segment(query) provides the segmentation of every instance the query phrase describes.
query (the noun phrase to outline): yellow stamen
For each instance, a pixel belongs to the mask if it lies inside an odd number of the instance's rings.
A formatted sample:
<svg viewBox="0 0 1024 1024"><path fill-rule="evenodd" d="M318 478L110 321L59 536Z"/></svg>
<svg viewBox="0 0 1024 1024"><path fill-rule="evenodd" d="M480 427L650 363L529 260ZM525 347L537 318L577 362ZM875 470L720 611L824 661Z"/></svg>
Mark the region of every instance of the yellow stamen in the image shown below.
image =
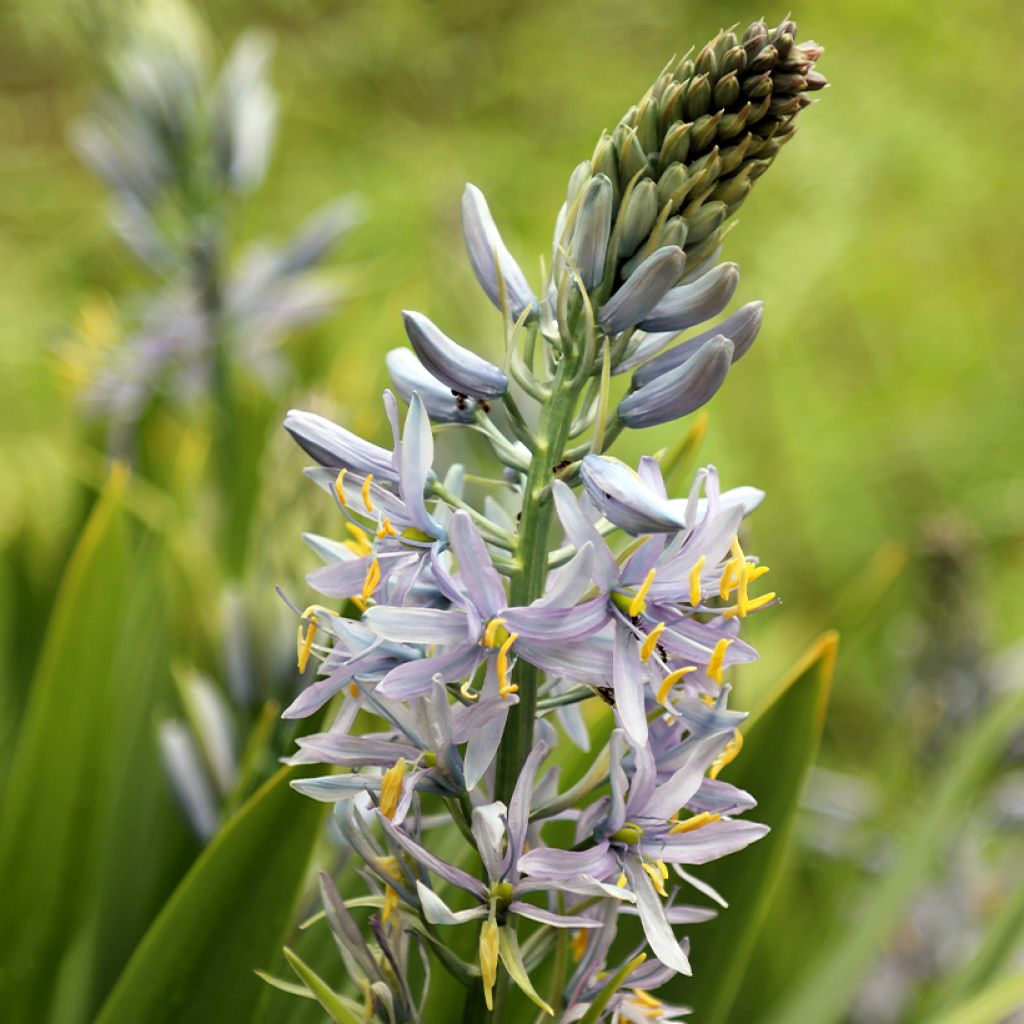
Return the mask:
<svg viewBox="0 0 1024 1024"><path fill-rule="evenodd" d="M702 812L698 814L677 823L670 829L670 834L683 834L696 830L709 824L720 820L721 815L716 812Z"/></svg>
<svg viewBox="0 0 1024 1024"><path fill-rule="evenodd" d="M496 980L499 949L499 930L494 918L489 918L482 926L480 935L479 952L481 975L484 991L485 1002L488 1010L493 1010L493 990Z"/></svg>
<svg viewBox="0 0 1024 1024"><path fill-rule="evenodd" d="M390 886L386 886L384 902L381 915L382 921L386 923L398 907L399 899L398 893Z"/></svg>
<svg viewBox="0 0 1024 1024"><path fill-rule="evenodd" d="M662 1001L650 995L645 991L638 989L632 989L632 994L636 1003L654 1009L659 1009L663 1006Z"/></svg>
<svg viewBox="0 0 1024 1024"><path fill-rule="evenodd" d="M777 596L775 592L771 592L749 600L746 606L746 614L757 610L771 603ZM722 610L723 618L730 619L738 616L742 617L738 603Z"/></svg>
<svg viewBox="0 0 1024 1024"><path fill-rule="evenodd" d="M623 870L616 882L616 887L621 888L627 888L627 876Z"/></svg>
<svg viewBox="0 0 1024 1024"><path fill-rule="evenodd" d="M335 493L342 507L347 507L347 502L344 494L343 485L344 479L348 471L346 467L339 471L334 486Z"/></svg>
<svg viewBox="0 0 1024 1024"><path fill-rule="evenodd" d="M657 692L657 699L659 703L664 703L675 684L685 676L697 670L695 666L687 666L669 673L662 682Z"/></svg>
<svg viewBox="0 0 1024 1024"><path fill-rule="evenodd" d="M649 863L643 862L642 867L651 879L655 889L658 894L663 897L667 897L667 893L665 889L661 875L657 868Z"/></svg>
<svg viewBox="0 0 1024 1024"><path fill-rule="evenodd" d="M641 661L647 662L654 652L661 634L665 629L665 623L659 622L655 626L647 635L641 647L640 654Z"/></svg>
<svg viewBox="0 0 1024 1024"><path fill-rule="evenodd" d="M367 602L381 581L381 573L379 563L377 559L373 558L367 571L360 597L363 602Z"/></svg>
<svg viewBox="0 0 1024 1024"><path fill-rule="evenodd" d="M753 582L770 571L768 566L761 565L759 566L751 566L748 573L749 582Z"/></svg>
<svg viewBox="0 0 1024 1024"><path fill-rule="evenodd" d="M364 557L370 555L372 551L369 535L362 529L352 523L347 523L346 526L352 538L351 540L344 541L343 545L354 554L358 557Z"/></svg>
<svg viewBox="0 0 1024 1024"><path fill-rule="evenodd" d="M717 778L721 770L734 760L742 748L743 744L743 738L742 733L737 730L730 741L719 756L712 764L707 775L713 779Z"/></svg>
<svg viewBox="0 0 1024 1024"><path fill-rule="evenodd" d="M393 766L384 773L381 783L381 792L380 809L386 818L392 820L396 812L401 795L402 787L406 772L406 761L404 757L400 757Z"/></svg>
<svg viewBox="0 0 1024 1024"><path fill-rule="evenodd" d="M729 560L724 569L720 581L719 594L723 600L728 599L731 592L737 585L738 580L737 576L740 566L740 562L734 558Z"/></svg>
<svg viewBox="0 0 1024 1024"><path fill-rule="evenodd" d="M312 650L314 640L319 624L315 612L320 611L328 615L333 614L322 605L311 605L302 613L297 630L297 657L298 669L300 673L304 673ZM307 629L303 629L303 622L308 622Z"/></svg>
<svg viewBox="0 0 1024 1024"><path fill-rule="evenodd" d="M704 703L710 707L714 706L716 702L714 697L710 694L701 694L700 698Z"/></svg>
<svg viewBox="0 0 1024 1024"><path fill-rule="evenodd" d="M690 604L695 607L700 604L702 595L701 586L701 573L706 562L706 556L702 555L700 557L692 567L689 574L689 590Z"/></svg>
<svg viewBox="0 0 1024 1024"><path fill-rule="evenodd" d="M723 638L718 641L713 651L707 670L707 676L721 687L723 680L723 666L726 650L733 641L728 638Z"/></svg>
<svg viewBox="0 0 1024 1024"><path fill-rule="evenodd" d="M394 528L392 526L388 517L382 517L380 524L376 532L376 536L379 540L389 536L394 537L398 535Z"/></svg>
<svg viewBox="0 0 1024 1024"><path fill-rule="evenodd" d="M654 580L656 573L656 569L652 568L648 573L639 589L629 605L628 614L632 617L642 614L646 607L645 598Z"/></svg>
<svg viewBox="0 0 1024 1024"><path fill-rule="evenodd" d="M485 645L492 648L498 646L497 632L504 624L505 620L501 618L494 618L489 621L485 629L484 638Z"/></svg>
<svg viewBox="0 0 1024 1024"><path fill-rule="evenodd" d="M373 479L373 474L369 473L365 479L361 489L362 500L367 512L371 514L374 510L370 497L370 489Z"/></svg>
<svg viewBox="0 0 1024 1024"><path fill-rule="evenodd" d="M359 688L357 684L353 682L349 684L348 690L352 698L358 697L359 693Z"/></svg>
<svg viewBox="0 0 1024 1024"><path fill-rule="evenodd" d="M496 662L499 684L499 696L503 698L518 692L518 686L508 681L508 652L519 635L518 633L513 633L504 641L499 649Z"/></svg>
<svg viewBox="0 0 1024 1024"><path fill-rule="evenodd" d="M730 550L734 558L738 560L744 560L745 556L738 539L738 535L732 539Z"/></svg>
<svg viewBox="0 0 1024 1024"><path fill-rule="evenodd" d="M396 856L387 855L376 858L375 864L378 870L389 878L396 882L401 881L402 875Z"/></svg>
<svg viewBox="0 0 1024 1024"><path fill-rule="evenodd" d="M460 692L468 701L475 701L479 699L478 695L471 690L471 679L467 679L460 687Z"/></svg>
<svg viewBox="0 0 1024 1024"><path fill-rule="evenodd" d="M574 963L578 963L586 951L589 940L588 929L580 929L576 931L571 942L571 950Z"/></svg>
<svg viewBox="0 0 1024 1024"><path fill-rule="evenodd" d="M655 862L658 869L661 874L663 880L667 880L669 876L668 868L663 860L659 859Z"/></svg>

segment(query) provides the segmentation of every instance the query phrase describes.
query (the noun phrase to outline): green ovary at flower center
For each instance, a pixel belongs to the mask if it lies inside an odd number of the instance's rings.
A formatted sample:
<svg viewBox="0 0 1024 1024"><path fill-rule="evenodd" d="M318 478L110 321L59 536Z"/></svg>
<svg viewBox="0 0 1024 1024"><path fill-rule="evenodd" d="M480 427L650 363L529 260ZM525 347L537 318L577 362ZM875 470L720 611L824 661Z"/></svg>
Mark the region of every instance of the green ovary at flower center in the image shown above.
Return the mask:
<svg viewBox="0 0 1024 1024"><path fill-rule="evenodd" d="M609 837L612 842L622 843L628 845L636 845L642 837L644 832L643 828L633 823L626 822L623 826Z"/></svg>

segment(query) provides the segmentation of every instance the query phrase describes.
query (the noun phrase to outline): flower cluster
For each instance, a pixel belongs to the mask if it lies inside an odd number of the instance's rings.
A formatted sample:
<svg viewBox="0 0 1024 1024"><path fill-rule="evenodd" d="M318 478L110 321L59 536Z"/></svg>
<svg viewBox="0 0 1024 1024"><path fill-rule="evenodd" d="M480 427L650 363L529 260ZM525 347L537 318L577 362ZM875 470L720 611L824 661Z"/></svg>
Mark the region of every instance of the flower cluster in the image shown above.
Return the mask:
<svg viewBox="0 0 1024 1024"><path fill-rule="evenodd" d="M122 449L155 395L168 394L186 406L214 394L222 405L231 374L245 373L271 392L287 374L279 349L288 333L324 318L333 308L341 294L337 282L316 271L360 216L354 200L342 196L311 216L284 245L255 244L237 260L232 255L233 216L239 201L262 183L272 151L277 120L277 99L268 77L272 45L262 34L251 31L238 40L216 75L210 69L211 40L205 26L181 3L140 4L131 22L131 42L111 59L108 86L92 111L75 123L70 137L75 149L111 192L114 226L133 254L161 283L143 306L123 345L90 355L97 366L85 366L87 405L110 421L113 445Z"/></svg>
<svg viewBox="0 0 1024 1024"><path fill-rule="evenodd" d="M676 420L704 406L759 332L761 305L754 302L685 340L680 335L724 311L737 286L739 271L706 245L790 132L805 90L824 84L811 68L820 48L793 44L792 22L771 31L758 22L742 38L724 32L696 58L667 73L575 173L556 227L553 264L536 292L504 244L481 192L470 184L463 198L463 228L470 261L484 291L504 315L508 356L498 365L467 349L419 312L403 314L410 347L387 354L396 393L383 396L393 442L382 448L317 415L293 410L284 425L316 464L307 474L332 497L344 524L344 539L306 538L325 564L308 576L312 588L341 607L314 604L302 612L297 637L299 667L318 657L319 676L284 713L304 719L331 702L327 729L300 739L292 763L332 768L292 783L304 794L336 804L337 825L365 867L380 954L363 971L369 975L410 935L491 1006L500 968L542 1009L571 1022L594 1010L624 1020L673 1020L681 1011L648 994L675 973L690 974L687 948L673 928L706 920L714 910L686 902L687 891L722 901L688 870L743 848L768 830L742 817L756 801L718 776L740 750L742 713L728 708L728 672L757 654L739 635L745 619L778 603L759 581L768 570L742 547L743 522L764 496L755 488L722 489L714 466L697 470L686 498L669 497L667 459L644 457L636 469L604 453L622 429ZM435 424L461 424L486 436L502 469L480 501L480 475L435 467ZM377 1020L419 1020L409 995L378 981L368 998ZM635 918L656 961L609 965L614 937ZM531 977L556 942L569 943L577 965L539 995ZM327 911L346 957L362 957L366 946L331 886ZM570 786L548 759L568 741L591 753L590 769ZM632 368L632 386L616 403L612 378ZM738 141L739 154L709 146L716 133ZM472 958L449 934L474 930ZM465 841L460 851L449 842L453 822Z"/></svg>

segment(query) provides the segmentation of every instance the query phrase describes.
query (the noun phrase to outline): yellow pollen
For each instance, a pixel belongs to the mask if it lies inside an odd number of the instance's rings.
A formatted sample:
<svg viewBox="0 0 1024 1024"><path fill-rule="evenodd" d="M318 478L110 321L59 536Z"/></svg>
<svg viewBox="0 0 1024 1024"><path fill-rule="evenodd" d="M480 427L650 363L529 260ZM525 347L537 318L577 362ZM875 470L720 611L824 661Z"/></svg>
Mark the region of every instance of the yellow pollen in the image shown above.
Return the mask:
<svg viewBox="0 0 1024 1024"><path fill-rule="evenodd" d="M653 865L643 862L642 867L651 879L655 889L658 894L663 897L667 897L667 893L665 889L660 871Z"/></svg>
<svg viewBox="0 0 1024 1024"><path fill-rule="evenodd" d="M657 692L657 699L659 703L664 703L675 684L685 676L697 670L695 666L687 666L669 673L662 682Z"/></svg>
<svg viewBox="0 0 1024 1024"><path fill-rule="evenodd" d="M406 772L406 761L404 757L400 757L393 766L384 773L381 783L381 790L380 811L390 820L394 818L401 795L402 785Z"/></svg>
<svg viewBox="0 0 1024 1024"><path fill-rule="evenodd" d="M627 888L627 876L623 870L616 882L616 887L621 888Z"/></svg>
<svg viewBox="0 0 1024 1024"><path fill-rule="evenodd" d="M704 703L710 707L714 706L715 702L715 698L710 694L701 694L700 698Z"/></svg>
<svg viewBox="0 0 1024 1024"><path fill-rule="evenodd" d="M751 566L748 573L749 582L753 582L770 571L768 566L761 565L759 566Z"/></svg>
<svg viewBox="0 0 1024 1024"><path fill-rule="evenodd" d="M359 688L357 684L353 682L349 684L348 690L351 697L356 698L359 694Z"/></svg>
<svg viewBox="0 0 1024 1024"><path fill-rule="evenodd" d="M712 764L708 773L709 777L713 779L717 778L721 770L734 760L742 748L743 744L743 738L742 733L737 730L734 733L733 737L716 760Z"/></svg>
<svg viewBox="0 0 1024 1024"><path fill-rule="evenodd" d="M358 557L363 557L372 553L372 548L369 536L364 530L352 523L347 523L346 527L352 539L342 542L345 547Z"/></svg>
<svg viewBox="0 0 1024 1024"><path fill-rule="evenodd" d="M663 880L667 880L669 876L668 868L663 860L659 859L655 862L658 869L661 874Z"/></svg>
<svg viewBox="0 0 1024 1024"><path fill-rule="evenodd" d="M771 592L750 600L746 604L746 614L759 609L771 603L777 596L775 592ZM739 605L734 605L724 609L722 613L724 618L729 619L734 618L738 616L742 617L740 610Z"/></svg>
<svg viewBox="0 0 1024 1024"><path fill-rule="evenodd" d="M646 607L645 598L655 578L656 573L656 569L652 568L646 576L644 581L629 605L628 614L632 617L642 614Z"/></svg>
<svg viewBox="0 0 1024 1024"><path fill-rule="evenodd" d="M365 479L361 489L362 500L367 512L371 514L374 510L370 497L370 489L373 479L373 474L369 473Z"/></svg>
<svg viewBox="0 0 1024 1024"><path fill-rule="evenodd" d="M709 678L721 687L723 681L723 664L726 651L729 646L733 641L728 638L723 638L718 641L714 649L706 671Z"/></svg>
<svg viewBox="0 0 1024 1024"><path fill-rule="evenodd" d="M402 877L401 871L396 856L387 855L376 858L375 864L378 870L397 883Z"/></svg>
<svg viewBox="0 0 1024 1024"><path fill-rule="evenodd" d="M689 575L689 597L691 606L697 607L700 603L702 594L701 587L701 573L706 562L706 556L701 555L691 569Z"/></svg>
<svg viewBox="0 0 1024 1024"><path fill-rule="evenodd" d="M348 471L347 468L343 468L339 472L335 481L334 488L335 493L342 507L347 507L347 502L344 494L343 485L344 479Z"/></svg>
<svg viewBox="0 0 1024 1024"><path fill-rule="evenodd" d="M636 1004L654 1009L659 1009L663 1006L662 1001L650 995L645 991L638 989L632 989L632 995Z"/></svg>
<svg viewBox="0 0 1024 1024"><path fill-rule="evenodd" d="M504 625L505 620L501 618L494 618L489 621L485 629L484 638L485 645L492 648L498 645L497 638L497 633L500 627Z"/></svg>
<svg viewBox="0 0 1024 1024"><path fill-rule="evenodd" d="M386 886L385 891L385 895L381 918L383 922L387 922L397 908L399 900L398 893L390 886Z"/></svg>
<svg viewBox="0 0 1024 1024"><path fill-rule="evenodd" d="M571 950L574 963L578 963L582 958L587 948L589 940L588 930L580 928L576 931L571 942Z"/></svg>
<svg viewBox="0 0 1024 1024"><path fill-rule="evenodd" d="M503 698L518 692L518 686L508 681L508 652L519 635L518 633L513 633L504 641L499 649L497 657L497 670L499 682L499 696Z"/></svg>
<svg viewBox="0 0 1024 1024"><path fill-rule="evenodd" d="M377 559L373 558L367 571L360 597L363 602L367 602L381 581L381 573L379 563Z"/></svg>
<svg viewBox="0 0 1024 1024"><path fill-rule="evenodd" d="M397 536L397 531L395 531L387 517L382 517L378 530L376 532L376 538L381 539L390 536L392 537Z"/></svg>
<svg viewBox="0 0 1024 1024"><path fill-rule="evenodd" d="M479 952L481 972L485 1000L488 1010L493 1010L493 988L496 982L499 948L499 930L494 918L489 918L482 926L480 935Z"/></svg>
<svg viewBox="0 0 1024 1024"><path fill-rule="evenodd" d="M670 830L670 834L683 834L693 831L720 820L720 814L716 812L702 812L698 814L675 824Z"/></svg>
<svg viewBox="0 0 1024 1024"><path fill-rule="evenodd" d="M477 694L472 691L471 686L471 680L467 679L460 687L460 692L468 701L475 701L479 699Z"/></svg>
<svg viewBox="0 0 1024 1024"><path fill-rule="evenodd" d="M647 662L655 651L660 635L665 629L665 623L659 622L655 626L647 635L641 647L640 654L641 661Z"/></svg>

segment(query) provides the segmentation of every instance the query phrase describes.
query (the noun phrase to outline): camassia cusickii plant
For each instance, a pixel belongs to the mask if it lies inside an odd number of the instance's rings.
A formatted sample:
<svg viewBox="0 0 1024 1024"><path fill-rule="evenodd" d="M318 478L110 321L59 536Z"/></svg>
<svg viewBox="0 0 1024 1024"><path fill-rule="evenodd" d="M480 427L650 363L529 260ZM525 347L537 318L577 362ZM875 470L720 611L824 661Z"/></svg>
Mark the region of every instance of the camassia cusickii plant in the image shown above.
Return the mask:
<svg viewBox="0 0 1024 1024"><path fill-rule="evenodd" d="M306 537L325 564L308 577L323 600L300 613L298 667L319 659L317 678L284 713L302 719L331 704L326 730L300 738L292 763L324 766L294 784L303 794L335 804L335 821L358 866L340 885L322 875L324 911L345 962L337 993L319 981L311 990L339 1020L421 1021L431 979L446 970L466 987L465 1020L521 1020L514 985L545 1014L565 1021L672 1021L685 1011L650 994L675 974L690 974L688 927L713 917L722 898L699 878L699 866L744 848L768 832L756 819L756 797L718 777L741 752L741 712L729 708L729 671L758 657L741 635L747 617L771 613L778 600L762 579L769 570L743 546L743 524L764 496L752 486L724 487L714 465L697 469L680 499L668 496L671 455L628 465L608 453L623 431L679 421L707 404L758 336L763 305L750 301L716 323L738 289L739 267L719 259L731 218L795 130L795 117L827 82L813 67L823 51L788 22L721 33L694 56L672 62L572 174L555 226L549 268L536 289L506 248L481 190L468 184L461 203L465 243L473 270L504 325L504 358L490 359L467 349L419 311L402 314L410 346L386 355L395 390L383 393L392 442L383 448L316 414L293 410L284 425L316 465L306 472L338 507L337 537ZM484 474L435 465L434 430L455 425L485 436L495 467ZM561 778L556 755L572 743L587 752L589 768L570 785ZM318 978L288 951L301 979Z"/></svg>

